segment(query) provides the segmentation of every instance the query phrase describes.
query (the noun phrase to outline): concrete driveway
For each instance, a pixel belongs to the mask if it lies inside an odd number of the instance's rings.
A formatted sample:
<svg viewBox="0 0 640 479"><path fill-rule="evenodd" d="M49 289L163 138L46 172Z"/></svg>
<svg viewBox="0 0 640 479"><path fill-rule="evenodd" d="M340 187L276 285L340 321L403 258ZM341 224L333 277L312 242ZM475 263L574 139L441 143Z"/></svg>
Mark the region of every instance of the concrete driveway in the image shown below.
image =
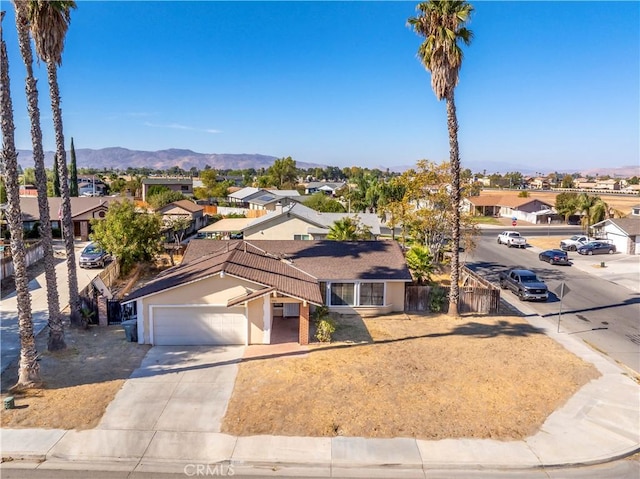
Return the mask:
<svg viewBox="0 0 640 479"><path fill-rule="evenodd" d="M134 371L108 407L97 429L112 430L202 432L220 432L220 426L233 390L239 363L245 350L245 346L155 346L149 350L140 367Z"/></svg>

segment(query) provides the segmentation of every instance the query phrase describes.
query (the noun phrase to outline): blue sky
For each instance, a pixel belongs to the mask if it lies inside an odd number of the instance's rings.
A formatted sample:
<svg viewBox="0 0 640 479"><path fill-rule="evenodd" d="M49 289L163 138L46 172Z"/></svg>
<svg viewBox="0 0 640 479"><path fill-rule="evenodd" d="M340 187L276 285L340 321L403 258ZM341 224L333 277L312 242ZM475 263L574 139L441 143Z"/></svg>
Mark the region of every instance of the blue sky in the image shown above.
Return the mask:
<svg viewBox="0 0 640 479"><path fill-rule="evenodd" d="M79 1L72 18L59 75L66 143L73 137L76 148L121 147L140 150L187 149L202 153L257 153L334 166L390 167L415 164L421 158L445 162L449 155L445 103L437 101L431 89L430 76L415 56L421 39L405 25L408 17L415 15L416 2L293 2ZM591 168L640 164L640 2L496 2L472 2L475 10L469 25L476 37L467 49L456 94L462 164L476 171L498 171L498 164L516 165L540 171L579 171ZM7 11L3 31L9 54L17 148L32 148L24 91L24 66L18 53L12 5L5 1L1 7ZM37 67L45 150L55 150L45 67Z"/></svg>

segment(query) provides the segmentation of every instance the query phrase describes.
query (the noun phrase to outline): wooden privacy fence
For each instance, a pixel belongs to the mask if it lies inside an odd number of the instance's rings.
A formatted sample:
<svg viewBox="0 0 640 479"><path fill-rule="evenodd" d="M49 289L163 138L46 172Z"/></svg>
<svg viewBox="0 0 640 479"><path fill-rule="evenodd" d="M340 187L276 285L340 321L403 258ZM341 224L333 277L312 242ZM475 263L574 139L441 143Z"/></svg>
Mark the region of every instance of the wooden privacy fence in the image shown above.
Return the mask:
<svg viewBox="0 0 640 479"><path fill-rule="evenodd" d="M98 324L100 315L100 309L98 303L98 298L101 293L92 281L79 293L81 301L81 307L89 317L89 324ZM113 259L97 277L101 279L105 286L110 289L118 278L120 273L120 266L116 258ZM118 323L121 319L114 310L114 306L109 305L110 301L107 304L107 308L111 308L111 310L107 309L107 321L117 317L112 323ZM119 303L116 301L118 307L119 309Z"/></svg>
<svg viewBox="0 0 640 479"><path fill-rule="evenodd" d="M500 301L500 289L491 283L477 275L464 266L461 270L462 282L458 304L458 309L460 313L467 313L471 312L487 314L494 314L499 311ZM410 312L430 312L430 301L435 287L424 285L407 285L405 288L405 311ZM445 299L441 309L442 312L448 312L448 299ZM448 298L450 287L438 287L445 291L445 298Z"/></svg>

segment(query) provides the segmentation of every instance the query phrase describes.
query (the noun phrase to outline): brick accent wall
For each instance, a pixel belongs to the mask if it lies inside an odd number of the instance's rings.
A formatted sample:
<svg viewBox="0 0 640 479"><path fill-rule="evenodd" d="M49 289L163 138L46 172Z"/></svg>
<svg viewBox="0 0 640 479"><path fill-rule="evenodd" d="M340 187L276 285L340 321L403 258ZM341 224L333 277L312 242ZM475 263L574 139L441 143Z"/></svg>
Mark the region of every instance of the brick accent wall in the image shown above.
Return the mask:
<svg viewBox="0 0 640 479"><path fill-rule="evenodd" d="M299 344L304 345L309 345L309 319L310 315L309 310L309 303L300 303L299 328Z"/></svg>

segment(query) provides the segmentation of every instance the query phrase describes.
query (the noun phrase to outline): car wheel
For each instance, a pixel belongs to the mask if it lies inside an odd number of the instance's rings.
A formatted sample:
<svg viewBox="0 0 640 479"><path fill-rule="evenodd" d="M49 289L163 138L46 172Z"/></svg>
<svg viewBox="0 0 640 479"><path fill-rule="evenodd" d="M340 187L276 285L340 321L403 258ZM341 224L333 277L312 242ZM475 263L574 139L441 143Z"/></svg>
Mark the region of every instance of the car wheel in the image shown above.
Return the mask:
<svg viewBox="0 0 640 479"><path fill-rule="evenodd" d="M549 262L551 265L555 265L556 263L556 261L552 259L549 259Z"/></svg>
<svg viewBox="0 0 640 479"><path fill-rule="evenodd" d="M573 246L568 249L571 251L577 251L577 246Z"/></svg>
<svg viewBox="0 0 640 479"><path fill-rule="evenodd" d="M608 251L608 255L609 253L610 255L614 253L614 251L615 250L611 249Z"/></svg>
<svg viewBox="0 0 640 479"><path fill-rule="evenodd" d="M523 293L520 291L518 291L517 295L519 300L521 301L525 301Z"/></svg>
<svg viewBox="0 0 640 479"><path fill-rule="evenodd" d="M504 290L505 289L507 289L506 284L504 281L500 281L500 288Z"/></svg>
<svg viewBox="0 0 640 479"><path fill-rule="evenodd" d="M589 250L587 254L589 255L593 255L594 254L592 250Z"/></svg>

